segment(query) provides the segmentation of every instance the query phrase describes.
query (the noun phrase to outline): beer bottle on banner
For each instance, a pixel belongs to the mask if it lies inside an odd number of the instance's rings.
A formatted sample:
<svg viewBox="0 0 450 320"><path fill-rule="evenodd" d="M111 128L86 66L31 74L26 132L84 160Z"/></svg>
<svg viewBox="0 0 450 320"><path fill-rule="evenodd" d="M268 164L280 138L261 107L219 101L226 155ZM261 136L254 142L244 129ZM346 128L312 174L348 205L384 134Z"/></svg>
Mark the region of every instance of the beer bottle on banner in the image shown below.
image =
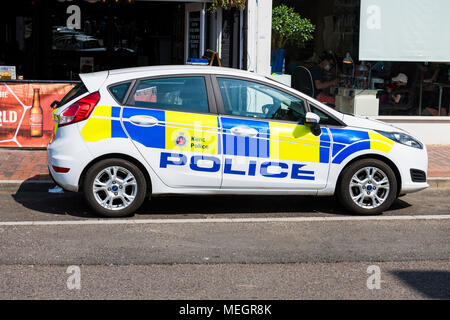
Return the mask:
<svg viewBox="0 0 450 320"><path fill-rule="evenodd" d="M31 137L42 137L43 135L43 110L40 104L40 89L34 89L32 107L30 110L30 133Z"/></svg>

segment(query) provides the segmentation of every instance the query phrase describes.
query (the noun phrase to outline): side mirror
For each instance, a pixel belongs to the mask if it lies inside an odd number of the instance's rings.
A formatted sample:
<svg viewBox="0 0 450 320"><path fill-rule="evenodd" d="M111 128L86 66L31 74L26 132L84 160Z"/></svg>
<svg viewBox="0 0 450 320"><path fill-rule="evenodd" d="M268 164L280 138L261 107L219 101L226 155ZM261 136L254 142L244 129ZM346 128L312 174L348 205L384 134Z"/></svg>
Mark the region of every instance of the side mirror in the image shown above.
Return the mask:
<svg viewBox="0 0 450 320"><path fill-rule="evenodd" d="M311 112L307 112L305 118L305 124L307 124L311 125L311 131L315 136L319 136L322 132L321 128L319 124L320 120L320 117L316 114Z"/></svg>
<svg viewBox="0 0 450 320"><path fill-rule="evenodd" d="M307 112L305 118L305 123L308 124L319 124L320 120L320 117L316 114L311 112Z"/></svg>

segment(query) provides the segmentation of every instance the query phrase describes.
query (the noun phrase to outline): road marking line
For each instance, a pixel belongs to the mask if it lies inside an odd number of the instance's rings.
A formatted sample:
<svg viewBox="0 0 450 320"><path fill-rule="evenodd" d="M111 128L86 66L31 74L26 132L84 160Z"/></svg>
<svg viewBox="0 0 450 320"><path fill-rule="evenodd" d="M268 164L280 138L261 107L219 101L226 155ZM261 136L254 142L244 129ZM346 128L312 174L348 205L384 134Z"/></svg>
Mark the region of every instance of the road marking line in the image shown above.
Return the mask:
<svg viewBox="0 0 450 320"><path fill-rule="evenodd" d="M19 184L42 184L55 183L51 180L0 180L0 185L4 185ZM44 192L46 192L45 188L43 191Z"/></svg>
<svg viewBox="0 0 450 320"><path fill-rule="evenodd" d="M120 219L111 220L109 219L78 220L62 221L18 221L0 222L0 226L43 226L66 225L114 225L147 224L172 224L195 223L254 223L287 222L321 222L344 221L381 221L404 220L445 220L450 219L450 215L418 215L416 216L407 215L403 216L369 216L365 217L361 216L349 217L296 217L274 218L230 218L186 219Z"/></svg>

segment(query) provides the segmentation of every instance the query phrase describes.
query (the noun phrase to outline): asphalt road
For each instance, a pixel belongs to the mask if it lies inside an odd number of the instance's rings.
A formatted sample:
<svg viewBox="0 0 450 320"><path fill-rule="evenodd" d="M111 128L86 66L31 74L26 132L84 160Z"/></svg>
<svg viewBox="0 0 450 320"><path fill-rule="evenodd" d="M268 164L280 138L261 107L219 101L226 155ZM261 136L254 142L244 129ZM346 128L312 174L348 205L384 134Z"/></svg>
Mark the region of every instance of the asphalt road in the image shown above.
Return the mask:
<svg viewBox="0 0 450 320"><path fill-rule="evenodd" d="M450 189L435 189L403 197L382 217L356 218L348 214L332 198L223 196L217 197L160 197L147 202L134 217L120 220L100 219L92 215L79 194L68 193L55 195L42 192L0 192L0 299L121 299L395 299L450 298ZM69 290L66 284L68 277L67 266L79 266L81 274L81 289ZM369 266L378 266L381 272L381 288L370 290L367 286ZM33 221L37 225L26 225Z"/></svg>

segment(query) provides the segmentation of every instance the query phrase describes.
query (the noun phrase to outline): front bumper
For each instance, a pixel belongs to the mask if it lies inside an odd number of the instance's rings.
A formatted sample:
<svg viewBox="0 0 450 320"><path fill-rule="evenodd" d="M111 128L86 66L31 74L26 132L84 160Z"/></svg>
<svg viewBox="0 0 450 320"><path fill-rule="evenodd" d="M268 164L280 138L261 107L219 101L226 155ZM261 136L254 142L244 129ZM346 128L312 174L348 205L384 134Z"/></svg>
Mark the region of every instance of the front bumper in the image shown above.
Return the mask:
<svg viewBox="0 0 450 320"><path fill-rule="evenodd" d="M429 185L426 180L426 174L428 170L428 156L426 146L422 149L416 149L396 143L395 147L392 151L392 156L394 157L397 167L400 172L402 182L400 190L400 194L404 194L416 192L423 190L429 187ZM419 181L413 172L422 172L424 176Z"/></svg>

